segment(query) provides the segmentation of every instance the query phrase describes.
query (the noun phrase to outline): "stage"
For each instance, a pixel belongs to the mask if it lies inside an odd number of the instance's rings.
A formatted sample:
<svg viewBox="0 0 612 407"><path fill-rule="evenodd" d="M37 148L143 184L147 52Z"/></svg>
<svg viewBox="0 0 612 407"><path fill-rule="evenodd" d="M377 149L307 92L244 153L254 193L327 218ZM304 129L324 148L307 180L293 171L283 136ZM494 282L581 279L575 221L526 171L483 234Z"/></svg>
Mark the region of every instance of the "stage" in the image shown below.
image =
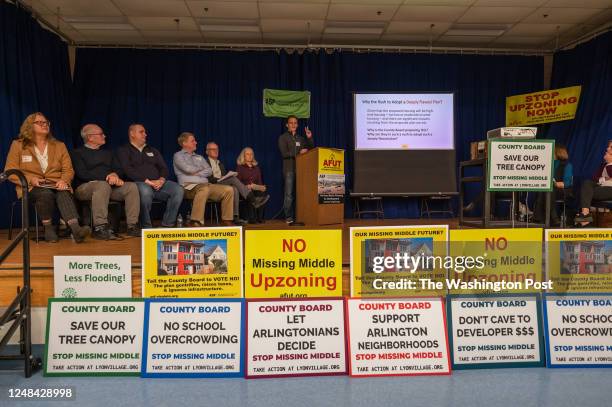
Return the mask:
<svg viewBox="0 0 612 407"><path fill-rule="evenodd" d="M133 297L141 297L141 238L130 238L119 241L102 241L89 238L84 243L76 244L70 239L63 239L58 243L50 244L43 241L38 243L31 239L30 250L32 288L33 286L32 301L33 306L46 306L48 297L53 297L53 259L54 255L71 256L119 255L132 255L132 287ZM350 241L349 228L354 227L408 225L448 225L451 229L457 227L459 221L455 218L438 219L346 219L342 226L343 234L342 244L343 282L343 295L347 296L349 291L350 255L349 245ZM20 244L0 266L0 306L7 306L14 297L18 286L22 285L22 250ZM276 220L268 221L264 224L244 226L244 230L281 230L311 229L308 227L289 227L282 221ZM10 242L7 238L8 231L4 230L0 233L0 250L4 250ZM339 225L317 227L317 229L338 229Z"/></svg>

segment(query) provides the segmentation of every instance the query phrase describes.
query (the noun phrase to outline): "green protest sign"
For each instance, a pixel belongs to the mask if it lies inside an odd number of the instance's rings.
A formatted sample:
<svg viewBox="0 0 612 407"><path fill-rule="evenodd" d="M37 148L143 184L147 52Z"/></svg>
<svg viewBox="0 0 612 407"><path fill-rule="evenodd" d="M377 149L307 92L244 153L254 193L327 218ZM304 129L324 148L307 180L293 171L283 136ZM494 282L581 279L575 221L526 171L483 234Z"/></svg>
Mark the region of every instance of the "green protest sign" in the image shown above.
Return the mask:
<svg viewBox="0 0 612 407"><path fill-rule="evenodd" d="M264 89L263 94L263 113L265 117L280 117L284 118L290 115L294 115L299 118L310 118L310 91L294 91L271 89Z"/></svg>

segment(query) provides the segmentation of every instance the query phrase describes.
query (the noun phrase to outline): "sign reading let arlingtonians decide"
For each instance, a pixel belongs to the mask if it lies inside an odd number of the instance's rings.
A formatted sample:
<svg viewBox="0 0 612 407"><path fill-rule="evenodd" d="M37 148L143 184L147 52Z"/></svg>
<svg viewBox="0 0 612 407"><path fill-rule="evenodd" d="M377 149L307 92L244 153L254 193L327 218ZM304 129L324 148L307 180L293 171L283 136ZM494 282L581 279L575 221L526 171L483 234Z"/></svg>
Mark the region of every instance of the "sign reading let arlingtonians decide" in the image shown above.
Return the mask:
<svg viewBox="0 0 612 407"><path fill-rule="evenodd" d="M521 141L505 140L496 140L489 140L489 150L487 187L488 191L552 191L554 140Z"/></svg>
<svg viewBox="0 0 612 407"><path fill-rule="evenodd" d="M247 230L245 249L245 290L247 298L288 298L311 297L337 297L342 295L342 230Z"/></svg>

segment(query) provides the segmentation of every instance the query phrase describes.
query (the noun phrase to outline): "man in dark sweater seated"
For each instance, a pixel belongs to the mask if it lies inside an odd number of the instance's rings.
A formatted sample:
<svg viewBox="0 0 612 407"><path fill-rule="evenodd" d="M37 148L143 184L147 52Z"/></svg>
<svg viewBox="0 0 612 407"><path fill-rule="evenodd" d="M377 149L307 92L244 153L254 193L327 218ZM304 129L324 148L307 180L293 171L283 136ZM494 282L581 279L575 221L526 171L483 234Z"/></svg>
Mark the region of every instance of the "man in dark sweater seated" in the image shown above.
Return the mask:
<svg viewBox="0 0 612 407"><path fill-rule="evenodd" d="M137 237L141 234L138 225L138 220L140 208L140 199L138 189L135 183L123 181L120 176L121 171L117 161L111 151L101 148L105 143L106 136L101 128L94 124L87 124L81 130L81 136L85 145L70 152L75 173L74 184L75 197L79 200L91 202L91 209L93 217L93 231L92 236L97 239L106 240L113 240L119 238L110 227L108 220L108 208L109 200L124 201L125 206L128 235Z"/></svg>
<svg viewBox="0 0 612 407"><path fill-rule="evenodd" d="M142 228L151 228L150 211L153 199L166 201L166 209L162 219L162 227L174 227L179 209L183 199L183 188L175 182L167 180L169 172L165 162L158 150L146 144L147 133L144 127L140 124L132 124L129 128L129 143L117 149L117 157L122 170L128 179L135 182L140 194L140 219Z"/></svg>

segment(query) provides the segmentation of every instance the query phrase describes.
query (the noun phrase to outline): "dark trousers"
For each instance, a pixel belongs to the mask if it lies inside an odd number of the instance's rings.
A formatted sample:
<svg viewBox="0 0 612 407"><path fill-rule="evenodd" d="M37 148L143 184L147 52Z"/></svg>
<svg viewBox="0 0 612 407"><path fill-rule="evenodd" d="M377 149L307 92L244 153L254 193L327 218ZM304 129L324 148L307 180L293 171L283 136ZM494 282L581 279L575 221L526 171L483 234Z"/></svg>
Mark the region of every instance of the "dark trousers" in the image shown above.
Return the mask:
<svg viewBox="0 0 612 407"><path fill-rule="evenodd" d="M545 217L546 203L546 193L541 192L537 194L534 211L534 219L537 221L543 221ZM555 202L563 197L563 190L557 188L553 188L551 197L550 216L551 221L558 221L558 215Z"/></svg>
<svg viewBox="0 0 612 407"><path fill-rule="evenodd" d="M243 219L247 219L248 221L252 223L256 221L261 221L264 219L264 215L265 205L258 208L256 208L248 202L243 201L244 205L243 206ZM263 196L267 193L260 191L252 191L254 197Z"/></svg>
<svg viewBox="0 0 612 407"><path fill-rule="evenodd" d="M73 219L78 219L78 213L73 198L72 193L66 190L59 190L47 188L34 187L29 193L29 198L34 205L40 219L43 220L51 220L56 208L58 208L62 218L67 222Z"/></svg>
<svg viewBox="0 0 612 407"><path fill-rule="evenodd" d="M287 172L283 174L284 176L284 202L283 207L286 220L290 218L292 219L294 218L295 210L295 205L294 207L295 199L295 172Z"/></svg>
<svg viewBox="0 0 612 407"><path fill-rule="evenodd" d="M598 185L595 181L591 180L587 180L582 183L580 197L580 208L590 208L593 200L612 200L612 187L602 186Z"/></svg>

